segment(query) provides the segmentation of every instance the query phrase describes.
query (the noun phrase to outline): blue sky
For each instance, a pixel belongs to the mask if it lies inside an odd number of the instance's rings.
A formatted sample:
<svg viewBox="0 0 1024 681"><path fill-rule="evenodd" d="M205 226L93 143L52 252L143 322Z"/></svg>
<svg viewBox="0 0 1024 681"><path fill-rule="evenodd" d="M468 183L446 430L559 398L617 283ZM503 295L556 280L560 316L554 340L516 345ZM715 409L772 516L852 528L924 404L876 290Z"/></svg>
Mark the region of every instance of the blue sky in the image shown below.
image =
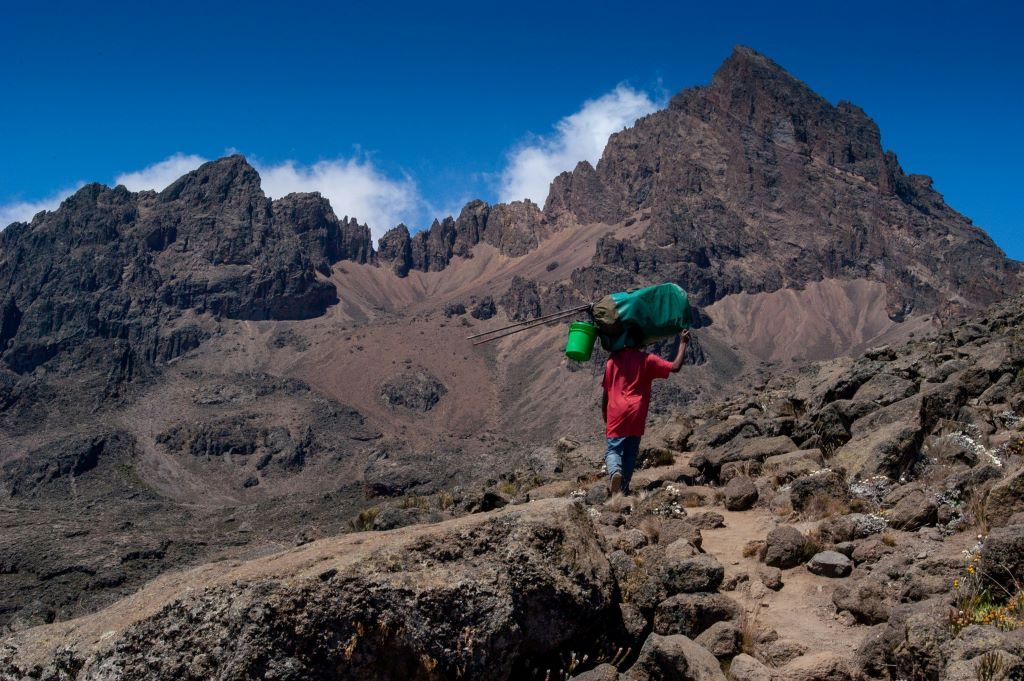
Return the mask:
<svg viewBox="0 0 1024 681"><path fill-rule="evenodd" d="M922 2L692 3L358 3L325 8L308 2L227 4L223 3L5 3L0 8L0 219L51 204L83 181L124 182L131 188L158 185L190 165L237 150L258 165L269 193L321 188L338 212L381 223L401 219L418 229L470 198L499 199L543 191L551 177L540 176L600 151L598 139L687 86L706 83L734 44L746 44L769 56L831 101L847 99L863 107L880 125L885 146L896 151L906 171L930 174L949 203L985 228L1009 255L1024 260L1020 203L1024 141L1024 59L1019 48L1024 14L1011 3ZM391 224L370 224L378 235Z"/></svg>

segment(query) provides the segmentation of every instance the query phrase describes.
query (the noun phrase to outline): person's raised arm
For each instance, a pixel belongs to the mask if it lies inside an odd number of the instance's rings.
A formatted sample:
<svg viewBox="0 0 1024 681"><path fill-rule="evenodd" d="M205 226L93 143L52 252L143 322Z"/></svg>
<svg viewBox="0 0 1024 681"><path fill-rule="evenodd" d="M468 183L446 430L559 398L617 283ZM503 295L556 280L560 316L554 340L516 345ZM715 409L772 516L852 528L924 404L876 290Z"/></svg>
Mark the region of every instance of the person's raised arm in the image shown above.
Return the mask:
<svg viewBox="0 0 1024 681"><path fill-rule="evenodd" d="M690 340L690 334L689 330L685 330L679 334L679 342L676 356L674 359L671 371L675 373L679 371L683 365L686 351Z"/></svg>

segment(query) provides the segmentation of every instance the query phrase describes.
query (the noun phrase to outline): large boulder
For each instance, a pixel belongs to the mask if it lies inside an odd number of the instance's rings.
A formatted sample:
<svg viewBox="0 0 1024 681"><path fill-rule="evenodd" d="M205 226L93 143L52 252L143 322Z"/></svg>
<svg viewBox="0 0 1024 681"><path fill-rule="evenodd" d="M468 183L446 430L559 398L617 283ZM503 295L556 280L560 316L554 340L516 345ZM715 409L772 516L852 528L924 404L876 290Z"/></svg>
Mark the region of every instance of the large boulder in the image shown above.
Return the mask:
<svg viewBox="0 0 1024 681"><path fill-rule="evenodd" d="M730 658L739 652L741 643L741 632L733 622L721 621L713 624L694 640L718 658Z"/></svg>
<svg viewBox="0 0 1024 681"><path fill-rule="evenodd" d="M664 581L667 594L672 595L680 593L713 592L717 590L724 578L724 568L712 555L700 554L681 561L666 561L664 569Z"/></svg>
<svg viewBox="0 0 1024 681"><path fill-rule="evenodd" d="M986 518L991 526L1003 526L1007 524L1011 516L1024 510L1024 468L1023 468L1007 478L996 483L991 489L985 503Z"/></svg>
<svg viewBox="0 0 1024 681"><path fill-rule="evenodd" d="M823 455L820 449L806 449L768 457L762 467L762 475L771 476L779 484L785 484L799 477L807 475L820 469L823 464Z"/></svg>
<svg viewBox="0 0 1024 681"><path fill-rule="evenodd" d="M694 593L696 594L679 594L664 601L657 606L654 619L654 631L662 635L681 634L692 637L698 636L715 622L737 620L741 614L740 606L730 598L721 594Z"/></svg>
<svg viewBox="0 0 1024 681"><path fill-rule="evenodd" d="M932 494L917 485L905 491L897 490L901 493L895 505L884 514L889 525L896 529L907 531L914 531L922 527L936 524L938 507Z"/></svg>
<svg viewBox="0 0 1024 681"><path fill-rule="evenodd" d="M784 569L795 567L804 561L804 549L807 541L805 536L793 526L780 526L770 531L767 536L764 561L767 565Z"/></svg>
<svg viewBox="0 0 1024 681"><path fill-rule="evenodd" d="M756 659L747 654L741 653L732 659L729 671L732 681L772 681L772 670L767 667Z"/></svg>
<svg viewBox="0 0 1024 681"><path fill-rule="evenodd" d="M853 397L854 402L869 402L879 406L888 406L888 405L915 394L916 388L914 382L886 373L880 373L874 375L857 390Z"/></svg>
<svg viewBox="0 0 1024 681"><path fill-rule="evenodd" d="M570 641L604 632L616 611L612 576L595 528L584 508L566 500L547 500L510 508L485 516L469 516L439 524L407 528L381 542L355 534L326 539L236 566L220 562L177 575L172 583L157 581L128 600L68 624L62 635L31 629L13 640L9 666L0 673L20 678L34 662L57 654L58 644L74 650L73 666L81 669L79 678L167 681L185 678L400 678L404 679L465 678L507 679L530 659L552 655Z"/></svg>
<svg viewBox="0 0 1024 681"><path fill-rule="evenodd" d="M798 511L808 510L812 502L823 505L833 502L844 503L850 499L851 494L845 478L845 472L840 469L825 469L797 479L793 481L790 487L790 498L793 508Z"/></svg>
<svg viewBox="0 0 1024 681"><path fill-rule="evenodd" d="M743 475L732 478L724 488L724 503L727 510L734 511L745 511L752 507L756 502L758 498L758 491L752 479Z"/></svg>
<svg viewBox="0 0 1024 681"><path fill-rule="evenodd" d="M835 653L829 652L822 652L800 657L788 663L777 672L777 678L781 681L852 681L859 677L849 660Z"/></svg>
<svg viewBox="0 0 1024 681"><path fill-rule="evenodd" d="M624 681L726 681L716 658L708 651L684 635L674 635L664 636L652 633L645 642L634 665L624 674L619 677Z"/></svg>
<svg viewBox="0 0 1024 681"><path fill-rule="evenodd" d="M1005 589L1012 590L1019 588L1019 582L1024 574L1024 525L1016 524L992 529L985 541L981 553L982 568L985 574L998 583Z"/></svg>
<svg viewBox="0 0 1024 681"><path fill-rule="evenodd" d="M768 437L738 438L723 446L711 450L692 459L692 464L710 479L718 479L722 466L728 463L749 461L762 462L769 457L794 451L798 448L791 438L787 436Z"/></svg>
<svg viewBox="0 0 1024 681"><path fill-rule="evenodd" d="M838 611L848 611L862 624L876 624L887 621L891 615L892 606L891 602L886 595L883 586L874 578L864 578L850 585L842 585L836 588L832 595L832 599Z"/></svg>

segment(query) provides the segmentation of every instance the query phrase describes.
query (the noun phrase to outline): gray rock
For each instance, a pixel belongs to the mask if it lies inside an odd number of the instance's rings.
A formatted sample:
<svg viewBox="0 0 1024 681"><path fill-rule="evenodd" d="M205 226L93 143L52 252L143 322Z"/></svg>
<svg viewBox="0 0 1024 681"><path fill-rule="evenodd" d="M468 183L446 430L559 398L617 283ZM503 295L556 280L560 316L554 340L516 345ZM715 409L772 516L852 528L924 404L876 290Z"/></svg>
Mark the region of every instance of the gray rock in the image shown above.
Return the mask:
<svg viewBox="0 0 1024 681"><path fill-rule="evenodd" d="M597 666L593 669L571 677L573 681L615 681L620 678L617 668L610 664L605 663Z"/></svg>
<svg viewBox="0 0 1024 681"><path fill-rule="evenodd" d="M780 681L853 681L858 677L850 661L834 653L828 652L823 652L796 658L779 670L777 675Z"/></svg>
<svg viewBox="0 0 1024 681"><path fill-rule="evenodd" d="M842 502L847 501L852 497L843 470L826 469L794 480L790 486L790 498L794 509L798 511L805 511L813 500L817 498Z"/></svg>
<svg viewBox="0 0 1024 681"><path fill-rule="evenodd" d="M764 647L763 656L764 661L774 667L781 667L801 656L807 652L807 646L797 641L789 639L779 639L769 643Z"/></svg>
<svg viewBox="0 0 1024 681"><path fill-rule="evenodd" d="M732 681L772 681L772 670L754 658L747 654L741 653L733 658L730 665L729 674Z"/></svg>
<svg viewBox="0 0 1024 681"><path fill-rule="evenodd" d="M736 476L729 481L724 490L725 499L724 502L727 509L731 511L743 511L752 507L758 498L758 492L753 480L746 476Z"/></svg>
<svg viewBox="0 0 1024 681"><path fill-rule="evenodd" d="M635 604L629 603L619 603L619 609L621 618L624 629L632 638L637 639L643 634L649 623L648 619L644 616L642 612Z"/></svg>
<svg viewBox="0 0 1024 681"><path fill-rule="evenodd" d="M880 373L875 375L862 385L854 395L853 400L871 402L880 406L886 406L916 393L916 387L913 382L890 374Z"/></svg>
<svg viewBox="0 0 1024 681"><path fill-rule="evenodd" d="M435 377L425 369L419 367L407 369L384 384L381 389L381 397L385 405L392 408L399 407L418 412L427 412L434 408L447 392L447 388Z"/></svg>
<svg viewBox="0 0 1024 681"><path fill-rule="evenodd" d="M680 593L713 592L717 590L724 578L724 568L712 555L702 554L680 561L671 561L667 554L664 572L664 581L668 595L674 595Z"/></svg>
<svg viewBox="0 0 1024 681"><path fill-rule="evenodd" d="M809 571L815 574L822 576L836 578L846 577L852 572L853 566L853 561L843 554L835 551L824 551L816 554L812 557L807 566Z"/></svg>
<svg viewBox="0 0 1024 681"><path fill-rule="evenodd" d="M778 591L783 588L784 584L781 570L776 567L762 566L758 568L758 576L762 584L773 591Z"/></svg>
<svg viewBox="0 0 1024 681"><path fill-rule="evenodd" d="M679 634L695 637L716 622L736 620L741 615L741 610L737 603L728 597L720 594L694 593L696 594L679 594L659 603L655 611L654 631L662 635Z"/></svg>
<svg viewBox="0 0 1024 681"><path fill-rule="evenodd" d="M713 624L707 629L694 639L696 643L702 646L718 658L730 658L740 651L740 630L731 622L720 621Z"/></svg>
<svg viewBox="0 0 1024 681"><path fill-rule="evenodd" d="M340 562L334 574L320 568L310 577L293 573L237 579L187 592L137 621L113 623L109 651L99 658L78 659L80 678L182 679L182 660L204 659L202 678L249 677L249 670L290 669L288 678L329 678L342 669L350 678L393 678L393 670L422 670L423 660L431 659L432 672L446 678L507 678L525 648L539 655L553 655L570 641L599 634L604 613L615 607L613 577L586 509L567 500L544 500L489 515L412 528L380 547L364 546L345 536L323 540L337 543L328 555L356 554L357 560ZM454 646L446 628L452 621L467 622L463 644ZM14 658L0 673L21 678ZM298 547L281 559L292 560L309 547ZM166 599L167 594L147 594L140 597Z"/></svg>
<svg viewBox="0 0 1024 681"><path fill-rule="evenodd" d="M919 487L915 487L906 491L893 508L887 510L884 515L889 525L894 528L906 531L914 531L925 526L934 525L937 520L937 506L934 495Z"/></svg>
<svg viewBox="0 0 1024 681"><path fill-rule="evenodd" d="M665 636L652 633L645 642L634 665L625 673L619 677L625 681L655 681L659 680L698 681L726 681L716 658L708 651L686 636L678 635Z"/></svg>
<svg viewBox="0 0 1024 681"><path fill-rule="evenodd" d="M1005 527L993 528L984 542L981 553L982 568L985 574L1006 589L1015 589L1020 585L1015 583L1024 573L1024 525L1010 525Z"/></svg>
<svg viewBox="0 0 1024 681"><path fill-rule="evenodd" d="M996 483L990 490L985 503L986 518L992 526L1004 526L1008 524L1010 518L1016 513L1024 511L1024 467L1003 480Z"/></svg>
<svg viewBox="0 0 1024 681"><path fill-rule="evenodd" d="M864 578L851 585L839 585L831 596L837 610L850 612L859 623L871 625L884 622L889 619L892 609L892 604L886 595L882 585L876 580L872 578Z"/></svg>

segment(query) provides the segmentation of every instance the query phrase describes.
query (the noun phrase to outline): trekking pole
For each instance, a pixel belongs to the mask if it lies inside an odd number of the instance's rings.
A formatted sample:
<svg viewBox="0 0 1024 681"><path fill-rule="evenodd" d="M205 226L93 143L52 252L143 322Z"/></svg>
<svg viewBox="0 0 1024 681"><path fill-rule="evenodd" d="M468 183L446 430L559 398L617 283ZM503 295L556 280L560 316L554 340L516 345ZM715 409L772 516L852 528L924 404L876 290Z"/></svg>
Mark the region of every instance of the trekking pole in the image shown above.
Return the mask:
<svg viewBox="0 0 1024 681"><path fill-rule="evenodd" d="M582 310L576 309L564 311L556 316L546 316L543 318L537 318L521 325L499 329L495 329L490 333L496 333L503 330L505 332L480 340L473 341L472 345L478 345L493 341L514 334L558 321L563 318L571 316Z"/></svg>
<svg viewBox="0 0 1024 681"><path fill-rule="evenodd" d="M558 318L586 310L591 308L593 304L587 304L578 307L557 312L532 319L519 322L507 326L494 329L469 336L465 340L470 340L522 326L530 325L547 320L554 320Z"/></svg>

